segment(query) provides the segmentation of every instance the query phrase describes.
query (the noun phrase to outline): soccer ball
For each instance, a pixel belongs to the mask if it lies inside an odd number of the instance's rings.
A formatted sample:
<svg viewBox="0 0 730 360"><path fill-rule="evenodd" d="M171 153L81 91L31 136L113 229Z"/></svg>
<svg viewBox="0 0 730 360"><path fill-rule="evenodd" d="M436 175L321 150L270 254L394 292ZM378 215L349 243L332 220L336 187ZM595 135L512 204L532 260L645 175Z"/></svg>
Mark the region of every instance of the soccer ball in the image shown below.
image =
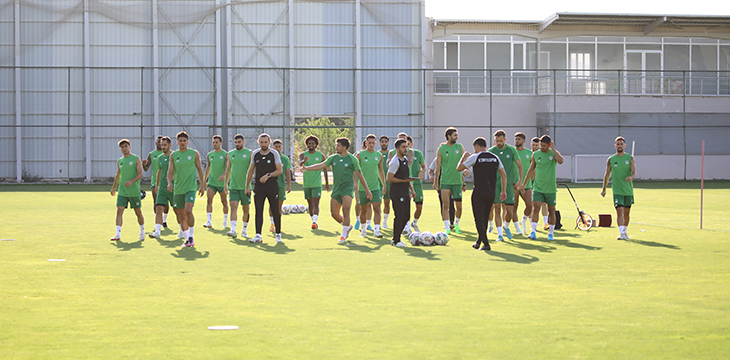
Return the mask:
<svg viewBox="0 0 730 360"><path fill-rule="evenodd" d="M292 213L296 214L300 213L299 205L295 204L294 203L291 207L292 209Z"/></svg>
<svg viewBox="0 0 730 360"><path fill-rule="evenodd" d="M435 240L435 236L430 232L426 231L420 234L420 243L425 246L432 246Z"/></svg>
<svg viewBox="0 0 730 360"><path fill-rule="evenodd" d="M308 212L309 210L309 209L308 205L305 205L305 212Z"/></svg>
<svg viewBox="0 0 730 360"><path fill-rule="evenodd" d="M444 232L436 232L438 233L434 234L435 238L435 244L438 245L445 245L447 244L449 240L449 235Z"/></svg>
<svg viewBox="0 0 730 360"><path fill-rule="evenodd" d="M412 232L408 237L409 241L411 245L416 246L420 244L420 233L416 232Z"/></svg>
<svg viewBox="0 0 730 360"><path fill-rule="evenodd" d="M282 214L284 215L289 215L291 210L289 205L282 205Z"/></svg>
<svg viewBox="0 0 730 360"><path fill-rule="evenodd" d="M145 190L141 190L141 200L144 200L146 196L146 192Z"/></svg>
<svg viewBox="0 0 730 360"><path fill-rule="evenodd" d="M304 205L300 204L299 206L298 204L299 213L303 213L307 211L306 207Z"/></svg>

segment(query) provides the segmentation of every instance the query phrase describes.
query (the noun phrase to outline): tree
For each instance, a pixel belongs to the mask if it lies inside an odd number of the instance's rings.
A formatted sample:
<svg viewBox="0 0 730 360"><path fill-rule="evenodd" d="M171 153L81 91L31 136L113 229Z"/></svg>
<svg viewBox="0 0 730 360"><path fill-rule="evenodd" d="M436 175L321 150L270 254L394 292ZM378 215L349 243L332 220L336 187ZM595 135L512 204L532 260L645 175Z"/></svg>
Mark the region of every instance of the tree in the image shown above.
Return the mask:
<svg viewBox="0 0 730 360"><path fill-rule="evenodd" d="M323 153L326 157L335 153L335 141L337 138L344 137L349 139L351 143L349 150L352 153L360 147L354 144L355 131L353 118L337 118L322 117L318 118L307 118L296 125L305 127L303 128L297 128L295 134L295 150L297 155L302 152L307 150L305 140L310 134L319 137L319 146L318 150ZM336 127L324 127L326 126L338 126Z"/></svg>

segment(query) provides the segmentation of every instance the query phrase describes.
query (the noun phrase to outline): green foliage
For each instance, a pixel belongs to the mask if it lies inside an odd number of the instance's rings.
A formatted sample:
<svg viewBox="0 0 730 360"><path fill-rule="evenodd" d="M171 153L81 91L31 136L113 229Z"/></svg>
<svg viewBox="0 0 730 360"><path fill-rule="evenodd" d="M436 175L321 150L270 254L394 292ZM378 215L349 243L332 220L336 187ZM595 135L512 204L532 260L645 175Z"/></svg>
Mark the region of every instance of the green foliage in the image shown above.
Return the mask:
<svg viewBox="0 0 730 360"><path fill-rule="evenodd" d="M353 146L353 142L355 137L354 118L337 118L321 117L319 118L308 118L296 123L299 126L313 126L306 128L297 128L295 134L295 151L297 155L302 152L307 150L305 140L309 135L316 135L319 139L319 146L318 150L323 153L326 157L335 153L335 141L337 138L344 137L349 139L351 143L349 150L352 154L353 150L360 147ZM325 126L337 126L335 127L323 127Z"/></svg>

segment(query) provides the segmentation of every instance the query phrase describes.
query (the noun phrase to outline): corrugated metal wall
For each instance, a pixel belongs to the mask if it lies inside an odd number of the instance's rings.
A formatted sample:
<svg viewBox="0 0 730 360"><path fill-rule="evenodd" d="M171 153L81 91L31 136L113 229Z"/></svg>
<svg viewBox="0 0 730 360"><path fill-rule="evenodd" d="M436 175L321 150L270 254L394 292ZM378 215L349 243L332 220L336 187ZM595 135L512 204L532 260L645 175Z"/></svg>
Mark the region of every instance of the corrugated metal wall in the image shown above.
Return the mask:
<svg viewBox="0 0 730 360"><path fill-rule="evenodd" d="M249 141L262 131L288 140L290 119L315 116L352 117L358 119L362 137L368 133L394 135L408 127L418 140L423 137L424 105L422 30L425 20L422 1L258 1L230 3L226 0L171 1L167 0L97 2L86 0L61 0L46 4L19 0L20 17L16 19L14 2L0 0L0 165L0 178L16 179L16 114L21 114L21 166L28 177L75 180L113 177L115 170L114 162L120 155L116 142L121 138L130 138L133 152L144 157L153 149L155 134L172 135L183 129L191 133L192 147L204 154L211 149L210 136L222 132L232 144L232 134L243 133ZM20 63L14 63L16 23L20 26ZM20 110L16 111L15 72L20 73ZM359 83L356 67L363 69Z"/></svg>

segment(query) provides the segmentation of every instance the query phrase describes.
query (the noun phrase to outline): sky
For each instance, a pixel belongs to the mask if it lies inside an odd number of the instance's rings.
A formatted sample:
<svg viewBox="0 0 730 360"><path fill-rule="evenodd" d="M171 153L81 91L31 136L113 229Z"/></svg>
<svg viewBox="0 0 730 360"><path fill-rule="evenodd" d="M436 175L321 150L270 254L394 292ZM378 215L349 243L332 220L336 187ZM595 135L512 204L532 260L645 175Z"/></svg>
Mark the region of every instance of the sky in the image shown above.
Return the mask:
<svg viewBox="0 0 730 360"><path fill-rule="evenodd" d="M730 0L665 1L619 0L604 1L598 0L544 0L540 1L532 0L495 1L491 0L426 0L426 16L436 19L445 20L534 20L541 21L558 12L585 13L645 14L730 16Z"/></svg>

